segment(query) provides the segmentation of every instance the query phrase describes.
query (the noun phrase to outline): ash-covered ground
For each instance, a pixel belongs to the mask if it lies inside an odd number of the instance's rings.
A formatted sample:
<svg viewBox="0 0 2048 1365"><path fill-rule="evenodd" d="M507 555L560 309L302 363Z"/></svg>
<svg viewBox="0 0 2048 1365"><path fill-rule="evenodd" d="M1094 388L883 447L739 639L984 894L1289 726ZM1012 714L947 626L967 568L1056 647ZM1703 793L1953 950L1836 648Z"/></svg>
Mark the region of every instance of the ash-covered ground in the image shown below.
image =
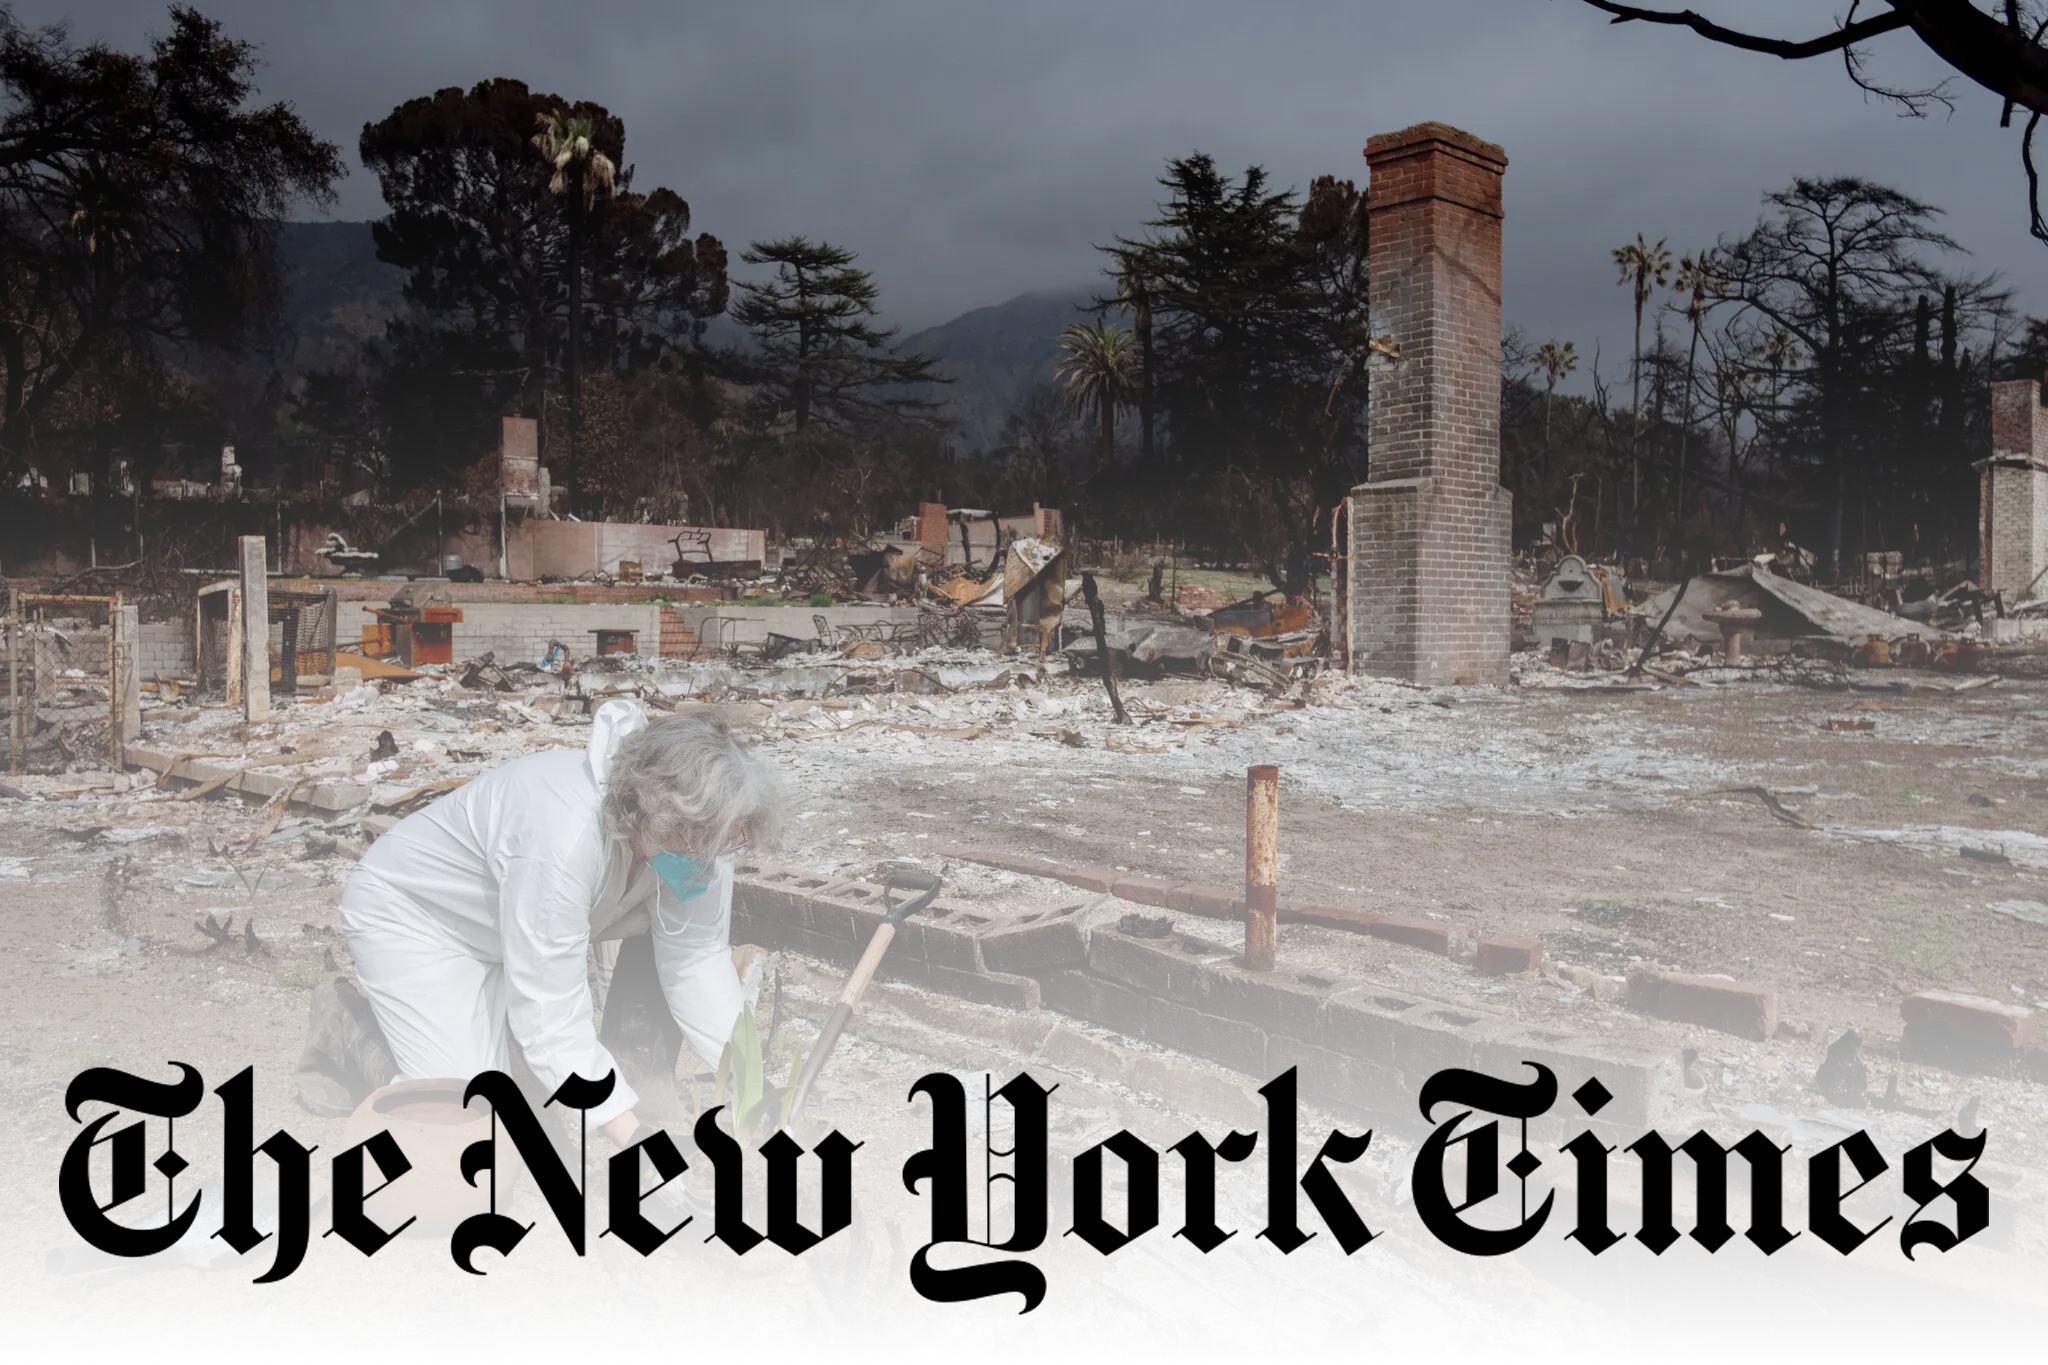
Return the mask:
<svg viewBox="0 0 2048 1365"><path fill-rule="evenodd" d="M1693 687L1579 685L1530 663L1520 687L1431 689L1332 676L1284 700L1207 681L1126 682L1132 725L1113 726L1099 681L938 655L861 671L639 665L515 692L467 689L440 675L283 707L274 723L245 732L235 711L183 703L146 711L146 748L255 771L371 783L371 804L343 812L271 807L134 773L8 778L18 797L0 800L0 1143L0 1280L49 1326L218 1313L252 1333L275 1330L310 1358L343 1346L362 1304L423 1342L454 1343L445 1296L474 1295L473 1331L555 1304L561 1313L517 1339L587 1350L583 1318L641 1325L660 1340L742 1343L773 1326L879 1346L904 1325L944 1349L1055 1349L1071 1338L1136 1349L1187 1339L1185 1354L1580 1341L1739 1309L1808 1346L1904 1343L1881 1323L1933 1323L1953 1307L2018 1321L2048 1305L2048 1087L2018 1075L1963 1075L1899 1058L1899 1000L1931 987L2048 1009L2048 683L1862 687L1767 672L1712 674ZM1163 1150L1188 1131L1257 1123L1242 1076L1094 1031L1100 1046L1139 1049L1200 1082L1148 1092L1039 1055L1026 1023L901 986L880 987L819 1091L818 1117L863 1142L857 1228L802 1258L765 1247L741 1258L688 1232L647 1262L603 1246L579 1266L536 1201L537 1233L483 1285L460 1275L441 1244L405 1240L368 1262L327 1238L288 1286L250 1287L267 1255L52 1274L44 1257L68 1238L56 1201L56 1168L77 1127L62 1109L65 1084L93 1065L159 1076L187 1060L213 1084L255 1066L258 1138L280 1125L331 1154L342 1126L297 1109L288 1087L313 985L350 967L335 925L340 887L386 804L541 746L582 744L588 722L581 694L641 695L660 706L709 706L748 732L790 780L796 816L780 861L820 871L869 873L898 858L943 871L958 895L1006 905L1065 893L1056 883L980 867L941 851L974 846L1220 885L1242 878L1243 772L1253 762L1282 766L1282 895L1542 938L1551 968L1519 979L1480 978L1464 963L1322 928L1282 926L1283 955L1588 1033L1696 1049L1672 1136L1703 1123L1727 1140L1758 1126L1803 1155L1863 1128L1891 1158L1969 1113L1992 1136L1978 1172L1993 1191L1995 1227L1958 1254L1903 1260L1889 1230L1847 1262L1805 1237L1769 1261L1740 1241L1712 1258L1688 1242L1659 1259L1631 1241L1595 1260L1552 1230L1529 1255L1477 1261L1438 1246L1414 1220L1408 1185L1417 1128L1387 1127L1342 1180L1380 1239L1348 1258L1324 1235L1289 1257L1261 1238L1266 1196L1261 1163L1225 1173L1220 1221L1240 1234L1207 1258L1178 1238L1178 1166L1167 1158L1162 1228L1109 1259L1077 1245L1056 1188L1045 1308L1018 1320L1013 1299L942 1310L911 1295L905 1274L929 1211L901 1186L900 1163L930 1137L909 1083L938 1067L970 1082L1031 1067L1055 1079L1054 1165L1123 1128ZM1617 986L1636 962L1777 988L1785 1037L1751 1042L1632 1013ZM832 968L778 954L786 1020L772 1062L792 1062L837 985ZM1825 1045L1849 1026L1863 1033L1875 1107L1847 1111L1812 1088ZM210 1170L218 1127L210 1102L179 1144ZM1304 1114L1302 1160L1339 1118ZM1911 1214L1891 1185L1867 1219ZM218 945L194 925L210 916L235 936Z"/></svg>

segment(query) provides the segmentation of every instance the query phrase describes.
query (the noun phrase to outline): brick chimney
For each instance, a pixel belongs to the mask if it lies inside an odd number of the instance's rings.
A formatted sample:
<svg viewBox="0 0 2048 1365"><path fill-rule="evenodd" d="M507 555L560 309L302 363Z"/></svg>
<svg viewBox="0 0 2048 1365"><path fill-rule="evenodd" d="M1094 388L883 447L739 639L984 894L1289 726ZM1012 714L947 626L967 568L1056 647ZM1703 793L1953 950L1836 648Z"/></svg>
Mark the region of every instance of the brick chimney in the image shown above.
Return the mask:
<svg viewBox="0 0 2048 1365"><path fill-rule="evenodd" d="M1502 148L1433 121L1372 138L1368 143L1371 331L1393 337L1402 358L1371 374L1368 481L1352 493L1349 604L1353 665L1360 671L1430 684L1506 682L1509 656L1511 500L1499 483L1502 177L1507 160Z"/></svg>
<svg viewBox="0 0 2048 1365"><path fill-rule="evenodd" d="M1980 472L1980 581L1986 589L2003 593L2008 605L2043 595L2044 579L2048 579L2048 415L2041 406L2041 385L2034 378L1995 382L1992 386L1991 456L1976 465Z"/></svg>

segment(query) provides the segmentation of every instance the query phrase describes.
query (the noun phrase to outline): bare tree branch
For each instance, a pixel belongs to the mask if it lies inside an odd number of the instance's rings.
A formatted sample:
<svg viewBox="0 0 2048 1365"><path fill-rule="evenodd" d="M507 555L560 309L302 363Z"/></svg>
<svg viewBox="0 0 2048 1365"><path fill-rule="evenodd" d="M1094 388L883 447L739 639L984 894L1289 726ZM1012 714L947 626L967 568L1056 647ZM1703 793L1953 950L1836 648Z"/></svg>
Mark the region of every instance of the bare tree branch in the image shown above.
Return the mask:
<svg viewBox="0 0 2048 1365"><path fill-rule="evenodd" d="M2022 146L2022 159L2029 186L2029 202L2031 217L2030 231L2035 238L2048 243L2048 223L2044 223L2040 200L2040 189L2039 176L2033 159L2032 148L2033 137L2042 115L2038 112L2031 115L2023 135Z"/></svg>
<svg viewBox="0 0 2048 1365"><path fill-rule="evenodd" d="M1901 29L1909 29L1929 51L1963 77L2003 100L1999 126L2009 128L2014 109L2025 109L2032 115L2022 142L2022 159L2028 180L2032 233L2048 242L2048 228L2040 203L2040 185L2032 153L2032 135L2042 115L2048 113L2048 18L2035 23L2016 0L2004 0L1997 15L1968 0L1887 0L1887 14L1858 21L1856 2L1834 32L1801 42L1773 39L1726 28L1695 12L1650 9L1603 0L1583 0L1588 5L1611 16L1611 23L1637 22L1686 28L1718 44L1795 61L1839 50L1850 80L1866 92L1902 104L1907 115L1922 116L1929 104L1938 103L1953 112L1946 84L1925 91L1901 90L1878 85L1866 79L1855 45L1863 40Z"/></svg>
<svg viewBox="0 0 2048 1365"><path fill-rule="evenodd" d="M1929 104L1940 104L1951 115L1955 109L1954 100L1946 93L1952 81L1944 81L1934 87L1912 90L1880 85L1868 79L1864 73L1862 55L1854 45L1841 49L1845 72L1854 85L1866 93L1902 105L1901 117L1925 117ZM1845 29L1854 26L1861 0L1853 0L1844 23Z"/></svg>
<svg viewBox="0 0 2048 1365"><path fill-rule="evenodd" d="M1913 18L1901 7L1879 18L1849 23L1834 32L1806 41L1779 40L1748 34L1721 26L1692 11L1668 11L1647 9L1600 0L1584 0L1589 5L1612 16L1611 23L1639 22L1686 27L1716 43L1791 60L1800 60L1840 50L1867 39L1910 26Z"/></svg>

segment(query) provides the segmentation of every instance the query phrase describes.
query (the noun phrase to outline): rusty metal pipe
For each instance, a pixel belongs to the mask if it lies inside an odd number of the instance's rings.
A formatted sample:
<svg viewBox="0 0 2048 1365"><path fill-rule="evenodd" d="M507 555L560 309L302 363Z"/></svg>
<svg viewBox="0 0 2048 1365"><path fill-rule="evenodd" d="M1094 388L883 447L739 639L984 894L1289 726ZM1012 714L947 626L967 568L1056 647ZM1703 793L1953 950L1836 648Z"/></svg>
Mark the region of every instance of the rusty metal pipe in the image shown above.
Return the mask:
<svg viewBox="0 0 2048 1365"><path fill-rule="evenodd" d="M1246 911L1245 960L1251 971L1271 971L1275 965L1277 919L1278 766L1258 765L1248 768L1247 785L1245 901Z"/></svg>

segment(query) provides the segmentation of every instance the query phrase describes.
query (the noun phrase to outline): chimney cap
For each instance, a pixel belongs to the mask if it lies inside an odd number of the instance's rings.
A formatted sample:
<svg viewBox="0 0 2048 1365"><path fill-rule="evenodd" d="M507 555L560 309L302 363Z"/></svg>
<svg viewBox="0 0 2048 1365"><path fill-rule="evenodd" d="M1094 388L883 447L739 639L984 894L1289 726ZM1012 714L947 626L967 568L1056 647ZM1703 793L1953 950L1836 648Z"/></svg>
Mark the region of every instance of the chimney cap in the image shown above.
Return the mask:
<svg viewBox="0 0 2048 1365"><path fill-rule="evenodd" d="M1427 121L1393 132L1370 136L1364 152L1368 162L1418 149L1422 144L1434 142L1500 168L1507 166L1508 158L1503 148L1450 125L1436 121Z"/></svg>

